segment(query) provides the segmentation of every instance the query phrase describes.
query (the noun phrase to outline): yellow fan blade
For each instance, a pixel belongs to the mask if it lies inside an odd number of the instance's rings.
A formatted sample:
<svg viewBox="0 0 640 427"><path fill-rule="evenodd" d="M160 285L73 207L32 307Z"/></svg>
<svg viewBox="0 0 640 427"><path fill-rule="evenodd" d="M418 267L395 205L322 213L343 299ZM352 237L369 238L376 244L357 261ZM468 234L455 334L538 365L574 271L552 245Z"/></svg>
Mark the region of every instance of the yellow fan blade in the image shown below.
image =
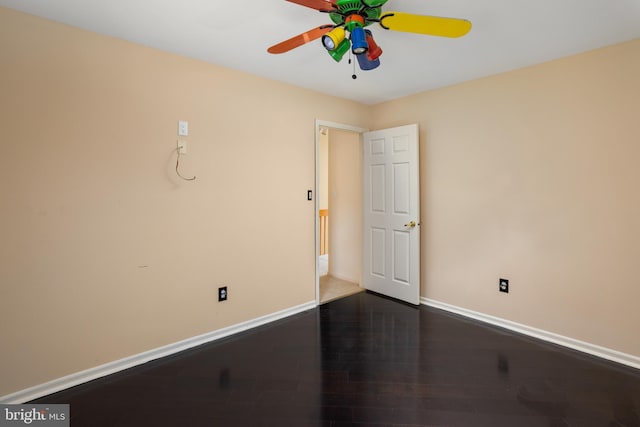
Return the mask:
<svg viewBox="0 0 640 427"><path fill-rule="evenodd" d="M389 30L414 33L436 36L449 37L453 38L460 37L468 33L472 26L470 21L463 19L449 18L417 15L399 12L387 12L380 19L380 25L384 28Z"/></svg>

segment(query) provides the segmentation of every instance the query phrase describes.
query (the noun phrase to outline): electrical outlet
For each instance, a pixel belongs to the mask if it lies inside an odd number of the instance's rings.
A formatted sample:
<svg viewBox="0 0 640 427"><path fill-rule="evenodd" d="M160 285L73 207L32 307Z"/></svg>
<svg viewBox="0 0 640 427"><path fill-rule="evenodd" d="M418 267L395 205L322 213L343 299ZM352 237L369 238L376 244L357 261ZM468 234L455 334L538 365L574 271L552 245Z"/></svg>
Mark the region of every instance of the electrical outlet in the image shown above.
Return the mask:
<svg viewBox="0 0 640 427"><path fill-rule="evenodd" d="M219 287L218 292L218 300L219 302L224 301L226 301L228 297L227 288L226 286L222 287Z"/></svg>
<svg viewBox="0 0 640 427"><path fill-rule="evenodd" d="M186 154L187 154L187 142L184 140L178 140L177 143L177 147L179 154L183 155Z"/></svg>
<svg viewBox="0 0 640 427"><path fill-rule="evenodd" d="M509 293L509 280L507 279L500 278L499 281L499 290L500 292Z"/></svg>

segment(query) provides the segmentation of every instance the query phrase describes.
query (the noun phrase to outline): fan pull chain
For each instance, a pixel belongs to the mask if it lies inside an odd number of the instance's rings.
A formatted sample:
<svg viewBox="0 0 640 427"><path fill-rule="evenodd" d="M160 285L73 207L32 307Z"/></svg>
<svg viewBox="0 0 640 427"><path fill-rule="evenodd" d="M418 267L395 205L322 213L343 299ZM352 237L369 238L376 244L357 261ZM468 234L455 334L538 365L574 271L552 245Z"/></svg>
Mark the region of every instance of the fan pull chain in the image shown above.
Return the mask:
<svg viewBox="0 0 640 427"><path fill-rule="evenodd" d="M352 64L352 61L353 63L353 70L352 79L357 79L355 63L355 61L353 61L352 60L352 55L350 50L349 52L349 64Z"/></svg>

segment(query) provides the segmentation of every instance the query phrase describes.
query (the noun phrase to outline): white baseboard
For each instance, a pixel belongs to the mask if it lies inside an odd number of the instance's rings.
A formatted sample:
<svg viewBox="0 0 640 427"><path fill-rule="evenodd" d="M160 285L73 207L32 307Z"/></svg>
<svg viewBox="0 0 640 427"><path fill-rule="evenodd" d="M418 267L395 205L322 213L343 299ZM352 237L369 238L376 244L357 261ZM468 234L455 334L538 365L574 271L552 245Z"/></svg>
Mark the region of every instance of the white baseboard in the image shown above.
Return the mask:
<svg viewBox="0 0 640 427"><path fill-rule="evenodd" d="M636 369L640 369L640 357L624 353L614 350L578 340L500 318L430 299L422 297L421 302L422 304L464 316L479 321L497 326L529 336L566 347L601 358L622 364Z"/></svg>
<svg viewBox="0 0 640 427"><path fill-rule="evenodd" d="M79 372L39 385L4 396L0 397L0 404L20 404L75 386L164 357L241 332L315 308L316 302L313 301L277 312L201 335L193 337L171 344Z"/></svg>

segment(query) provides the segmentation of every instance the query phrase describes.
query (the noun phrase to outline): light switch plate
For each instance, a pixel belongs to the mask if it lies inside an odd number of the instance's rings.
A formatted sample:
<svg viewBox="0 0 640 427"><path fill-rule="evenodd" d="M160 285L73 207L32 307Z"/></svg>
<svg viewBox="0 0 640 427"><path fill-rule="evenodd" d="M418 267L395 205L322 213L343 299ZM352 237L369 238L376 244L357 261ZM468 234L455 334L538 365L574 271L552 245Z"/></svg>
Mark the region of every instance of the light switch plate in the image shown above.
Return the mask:
<svg viewBox="0 0 640 427"><path fill-rule="evenodd" d="M179 125L178 134L180 136L188 136L189 131L188 130L188 121L179 121Z"/></svg>

